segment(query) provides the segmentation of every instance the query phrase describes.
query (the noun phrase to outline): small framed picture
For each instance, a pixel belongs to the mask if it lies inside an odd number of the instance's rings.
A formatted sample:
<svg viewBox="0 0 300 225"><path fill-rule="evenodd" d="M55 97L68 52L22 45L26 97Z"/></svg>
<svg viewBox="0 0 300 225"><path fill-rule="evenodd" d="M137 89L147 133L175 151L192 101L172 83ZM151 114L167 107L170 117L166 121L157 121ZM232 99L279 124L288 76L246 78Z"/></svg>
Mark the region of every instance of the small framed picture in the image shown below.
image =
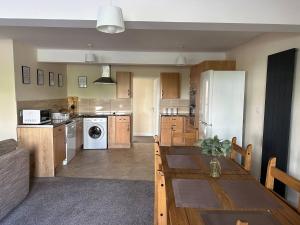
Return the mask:
<svg viewBox="0 0 300 225"><path fill-rule="evenodd" d="M58 87L63 87L64 83L63 76L62 74L58 74Z"/></svg>
<svg viewBox="0 0 300 225"><path fill-rule="evenodd" d="M44 71L40 69L37 69L37 85L42 86L44 85Z"/></svg>
<svg viewBox="0 0 300 225"><path fill-rule="evenodd" d="M87 76L78 76L78 84L79 88L87 88Z"/></svg>
<svg viewBox="0 0 300 225"><path fill-rule="evenodd" d="M49 86L54 86L55 84L55 80L54 73L53 72L49 72Z"/></svg>
<svg viewBox="0 0 300 225"><path fill-rule="evenodd" d="M22 83L25 84L31 84L30 69L30 67L24 66L22 66Z"/></svg>

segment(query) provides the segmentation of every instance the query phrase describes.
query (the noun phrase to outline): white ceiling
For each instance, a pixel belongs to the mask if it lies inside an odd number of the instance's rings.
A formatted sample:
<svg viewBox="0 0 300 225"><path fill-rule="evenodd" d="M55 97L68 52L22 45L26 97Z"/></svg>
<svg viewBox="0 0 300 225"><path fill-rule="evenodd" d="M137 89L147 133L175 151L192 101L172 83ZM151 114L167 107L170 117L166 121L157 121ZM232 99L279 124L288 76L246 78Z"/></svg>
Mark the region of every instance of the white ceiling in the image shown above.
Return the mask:
<svg viewBox="0 0 300 225"><path fill-rule="evenodd" d="M0 38L9 38L32 45L37 48L62 49L87 49L88 42L93 44L93 50L100 50L125 51L177 51L196 52L209 51L220 52L225 51L242 44L261 34L260 32L226 31L176 30L154 30L132 29L127 29L124 33L113 35L102 33L93 28L56 28L34 27L6 27L0 27Z"/></svg>

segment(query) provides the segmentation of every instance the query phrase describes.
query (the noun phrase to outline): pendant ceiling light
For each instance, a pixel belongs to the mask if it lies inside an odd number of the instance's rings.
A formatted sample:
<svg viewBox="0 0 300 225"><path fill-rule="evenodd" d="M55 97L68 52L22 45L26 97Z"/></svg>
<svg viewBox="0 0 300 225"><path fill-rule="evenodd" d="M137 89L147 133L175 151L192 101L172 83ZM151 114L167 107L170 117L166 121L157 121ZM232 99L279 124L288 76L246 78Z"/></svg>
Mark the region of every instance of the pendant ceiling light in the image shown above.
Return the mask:
<svg viewBox="0 0 300 225"><path fill-rule="evenodd" d="M97 61L96 57L94 53L92 53L92 44L88 44L89 50L89 52L85 54L85 62L88 63L95 63Z"/></svg>
<svg viewBox="0 0 300 225"><path fill-rule="evenodd" d="M183 55L181 54L183 53L179 53L179 54L176 59L175 63L177 64L175 65L182 66L183 66L187 64L187 61L185 56ZM182 52L184 48L184 47L183 44L180 48Z"/></svg>
<svg viewBox="0 0 300 225"><path fill-rule="evenodd" d="M188 64L187 63L186 57L180 54L176 59L176 65L181 66Z"/></svg>
<svg viewBox="0 0 300 225"><path fill-rule="evenodd" d="M115 33L120 33L125 31L125 29L122 11L120 7L114 6L111 4L107 6L103 6L99 8L98 15L96 30L106 33L114 34Z"/></svg>

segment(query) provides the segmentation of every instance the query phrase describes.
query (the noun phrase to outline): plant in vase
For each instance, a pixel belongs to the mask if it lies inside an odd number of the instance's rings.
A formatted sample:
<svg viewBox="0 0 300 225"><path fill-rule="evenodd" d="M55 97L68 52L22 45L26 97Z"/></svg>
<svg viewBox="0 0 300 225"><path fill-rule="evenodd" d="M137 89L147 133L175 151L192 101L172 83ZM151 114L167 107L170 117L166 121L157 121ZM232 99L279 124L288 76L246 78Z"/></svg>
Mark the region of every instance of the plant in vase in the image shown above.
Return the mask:
<svg viewBox="0 0 300 225"><path fill-rule="evenodd" d="M220 140L217 135L212 138L208 138L199 140L195 145L199 147L200 147L202 153L207 155L212 156L212 158L210 162L210 175L213 177L220 177L221 173L221 167L218 158L219 157L223 156L224 157L228 156L229 153L231 149L231 142L228 140Z"/></svg>

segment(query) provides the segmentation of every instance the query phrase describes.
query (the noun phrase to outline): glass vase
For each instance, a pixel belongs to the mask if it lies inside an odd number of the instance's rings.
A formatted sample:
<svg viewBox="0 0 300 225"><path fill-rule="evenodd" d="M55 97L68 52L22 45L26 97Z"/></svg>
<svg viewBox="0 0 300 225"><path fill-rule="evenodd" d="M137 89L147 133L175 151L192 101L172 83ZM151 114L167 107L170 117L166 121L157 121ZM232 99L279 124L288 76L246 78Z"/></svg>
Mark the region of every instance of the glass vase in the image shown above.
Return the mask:
<svg viewBox="0 0 300 225"><path fill-rule="evenodd" d="M215 157L213 157L210 162L210 176L214 178L217 178L221 176L221 166L219 160Z"/></svg>

